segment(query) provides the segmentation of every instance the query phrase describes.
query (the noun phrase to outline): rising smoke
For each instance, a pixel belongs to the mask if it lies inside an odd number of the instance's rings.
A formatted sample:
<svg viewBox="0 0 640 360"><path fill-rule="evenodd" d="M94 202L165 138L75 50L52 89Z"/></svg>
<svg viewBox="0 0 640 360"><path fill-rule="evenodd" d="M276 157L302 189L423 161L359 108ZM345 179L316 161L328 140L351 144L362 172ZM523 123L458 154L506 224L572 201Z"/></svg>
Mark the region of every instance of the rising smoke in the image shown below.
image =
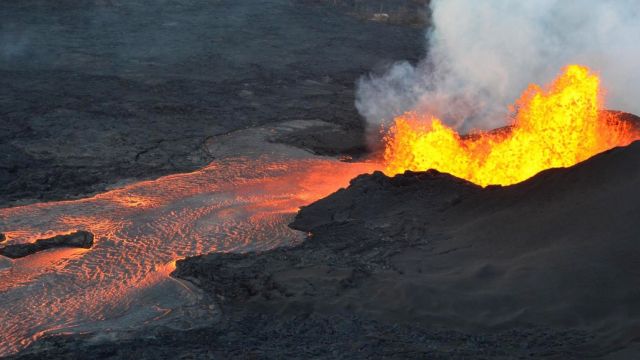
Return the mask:
<svg viewBox="0 0 640 360"><path fill-rule="evenodd" d="M356 107L367 120L371 135L378 133L381 124L387 124L397 115L409 110L433 114L463 132L473 128L484 129L504 125L508 118L508 105L513 103L529 83L545 84L554 78L566 64L573 63L587 65L600 74L606 93L606 107L640 113L640 28L640 7L637 0L543 0L533 1L499 0L484 1L468 0L431 0L432 26L427 33L428 51L426 58L416 65L403 62L395 64L382 75L371 75L361 79L357 84Z"/></svg>

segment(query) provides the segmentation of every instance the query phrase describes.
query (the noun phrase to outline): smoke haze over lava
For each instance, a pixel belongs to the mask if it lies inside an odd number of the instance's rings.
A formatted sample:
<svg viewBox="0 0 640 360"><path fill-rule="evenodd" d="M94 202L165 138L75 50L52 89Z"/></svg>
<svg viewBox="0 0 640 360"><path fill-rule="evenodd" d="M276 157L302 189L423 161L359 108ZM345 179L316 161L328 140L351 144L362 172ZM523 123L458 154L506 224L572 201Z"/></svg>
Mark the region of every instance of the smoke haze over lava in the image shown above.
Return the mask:
<svg viewBox="0 0 640 360"><path fill-rule="evenodd" d="M616 146L625 146L640 138L640 132L635 122L623 121L616 112L606 112L601 109L602 97L599 78L583 66L570 65L545 89L532 84L513 107L518 109L514 120L509 126L489 132L476 132L463 137L450 128L443 125L440 120L429 115L410 113L397 117L385 139L386 174L393 175L409 170L422 171L434 169L483 185L508 185L520 182L545 169L571 166L601 152Z"/></svg>
<svg viewBox="0 0 640 360"><path fill-rule="evenodd" d="M488 1L458 0L435 0L431 2L432 16L432 28L427 32L428 52L426 58L415 66L405 61L395 64L382 75L372 75L361 79L358 84L356 106L369 123L371 136L376 137L381 124L389 124L394 117L410 110L433 115L443 120L446 124L464 132L473 129L489 129L505 125L508 120L507 106L532 82L547 83L553 79L559 69L569 63L579 63L590 67L600 73L607 101L603 106L640 114L640 103L636 100L640 89L640 71L636 64L640 61L640 52L636 45L640 38L639 7L635 0L607 1L590 0L580 1L547 0L531 2L501 0Z"/></svg>

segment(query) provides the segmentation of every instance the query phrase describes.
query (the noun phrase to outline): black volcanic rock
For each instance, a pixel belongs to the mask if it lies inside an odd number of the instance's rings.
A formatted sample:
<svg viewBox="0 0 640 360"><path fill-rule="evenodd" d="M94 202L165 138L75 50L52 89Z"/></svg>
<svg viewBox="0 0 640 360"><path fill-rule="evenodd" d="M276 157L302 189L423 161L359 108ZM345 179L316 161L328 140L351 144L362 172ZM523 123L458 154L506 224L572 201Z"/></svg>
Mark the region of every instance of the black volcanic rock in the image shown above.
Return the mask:
<svg viewBox="0 0 640 360"><path fill-rule="evenodd" d="M59 235L49 238L36 240L34 243L12 244L8 245L0 249L0 255L15 259L16 258L20 258L42 251L54 248L68 247L83 248L91 248L93 245L93 234L86 231L79 231L69 234Z"/></svg>
<svg viewBox="0 0 640 360"><path fill-rule="evenodd" d="M295 229L308 232L315 232L318 228L352 221L361 222L374 228L382 229L395 227L404 222L388 221L390 217L405 219L404 213L427 206L431 211L443 210L476 192L480 191L480 187L469 182L435 170L430 170L425 172L407 172L391 178L378 171L370 175L362 175L352 180L348 189L342 189L328 197L302 208L290 226ZM425 218L420 221L428 222L432 219Z"/></svg>
<svg viewBox="0 0 640 360"><path fill-rule="evenodd" d="M319 155L327 155L332 156L339 155L356 156L366 154L366 147L363 133L352 129L344 129L339 127L317 126L314 126L282 136L272 140L275 142L283 143L305 149Z"/></svg>

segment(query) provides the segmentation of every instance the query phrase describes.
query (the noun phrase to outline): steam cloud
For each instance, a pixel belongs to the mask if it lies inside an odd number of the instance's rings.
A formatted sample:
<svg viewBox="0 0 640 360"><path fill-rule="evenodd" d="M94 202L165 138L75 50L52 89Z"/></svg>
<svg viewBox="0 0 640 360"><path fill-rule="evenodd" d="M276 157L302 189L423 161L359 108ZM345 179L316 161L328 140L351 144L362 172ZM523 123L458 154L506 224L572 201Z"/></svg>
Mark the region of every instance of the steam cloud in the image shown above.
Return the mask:
<svg viewBox="0 0 640 360"><path fill-rule="evenodd" d="M462 132L474 128L485 129L504 125L508 118L507 110L529 83L545 84L554 78L566 64L575 63L586 65L600 74L606 93L606 104L608 108L640 113L640 23L640 7L637 0L549 0L527 1L503 0L480 1L470 0L431 0L433 27L427 32L428 56L415 66L406 62L395 63L385 74L368 76L358 81L355 105L368 122L370 134L375 135L383 124L390 122L394 117L409 110L431 113Z"/></svg>

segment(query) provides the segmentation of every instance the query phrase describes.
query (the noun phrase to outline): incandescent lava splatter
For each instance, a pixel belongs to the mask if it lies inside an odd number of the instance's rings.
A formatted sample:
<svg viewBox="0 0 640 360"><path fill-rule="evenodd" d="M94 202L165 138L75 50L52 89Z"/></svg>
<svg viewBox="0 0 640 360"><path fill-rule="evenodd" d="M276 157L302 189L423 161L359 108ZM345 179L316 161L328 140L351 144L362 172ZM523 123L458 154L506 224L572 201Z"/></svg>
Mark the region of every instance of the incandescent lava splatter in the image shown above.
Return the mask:
<svg viewBox="0 0 640 360"><path fill-rule="evenodd" d="M408 113L398 117L385 138L385 173L390 176L407 170L418 171L433 169L451 174L483 186L492 184L507 185L520 182L545 169L571 166L601 152L616 146L624 146L640 138L640 132L631 125L617 119L613 116L599 116L602 102L599 86L600 79L585 67L571 64L546 90L531 84L513 108L517 113L513 122L509 127L489 132L478 132L462 136L436 118L424 114Z"/></svg>

